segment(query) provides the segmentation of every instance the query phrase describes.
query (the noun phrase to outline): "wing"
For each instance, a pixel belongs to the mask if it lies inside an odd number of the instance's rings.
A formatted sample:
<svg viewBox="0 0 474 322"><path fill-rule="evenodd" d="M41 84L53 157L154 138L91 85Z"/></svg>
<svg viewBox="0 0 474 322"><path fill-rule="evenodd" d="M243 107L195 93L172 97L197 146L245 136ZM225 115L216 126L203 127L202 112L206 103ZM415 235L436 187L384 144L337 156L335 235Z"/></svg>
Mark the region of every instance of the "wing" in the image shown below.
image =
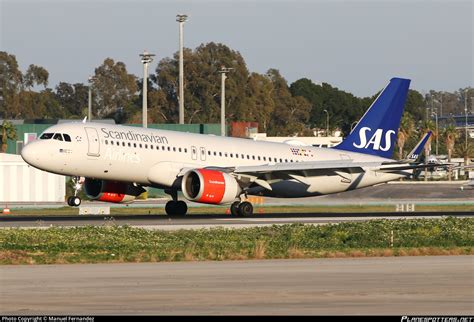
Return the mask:
<svg viewBox="0 0 474 322"><path fill-rule="evenodd" d="M268 190L272 190L269 182L276 179L294 179L303 183L308 184L307 177L329 175L339 175L343 179L350 173L360 173L369 171L394 172L444 166L446 164L411 164L398 161L376 162L356 162L349 160L340 160L336 161L315 161L292 163L285 163L272 165L244 166L232 168L216 168L216 170L227 172L233 175L244 185L249 186L254 183Z"/></svg>

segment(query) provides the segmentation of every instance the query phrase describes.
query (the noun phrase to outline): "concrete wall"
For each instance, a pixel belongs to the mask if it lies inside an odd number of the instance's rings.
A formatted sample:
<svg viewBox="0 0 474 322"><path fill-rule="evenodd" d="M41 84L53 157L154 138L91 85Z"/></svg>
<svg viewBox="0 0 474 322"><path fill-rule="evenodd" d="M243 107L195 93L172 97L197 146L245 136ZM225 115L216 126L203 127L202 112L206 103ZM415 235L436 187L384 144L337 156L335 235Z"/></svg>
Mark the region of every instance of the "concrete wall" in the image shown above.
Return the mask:
<svg viewBox="0 0 474 322"><path fill-rule="evenodd" d="M30 166L18 155L0 153L0 207L5 203L12 202L63 202L65 199L66 189L66 177L45 172Z"/></svg>

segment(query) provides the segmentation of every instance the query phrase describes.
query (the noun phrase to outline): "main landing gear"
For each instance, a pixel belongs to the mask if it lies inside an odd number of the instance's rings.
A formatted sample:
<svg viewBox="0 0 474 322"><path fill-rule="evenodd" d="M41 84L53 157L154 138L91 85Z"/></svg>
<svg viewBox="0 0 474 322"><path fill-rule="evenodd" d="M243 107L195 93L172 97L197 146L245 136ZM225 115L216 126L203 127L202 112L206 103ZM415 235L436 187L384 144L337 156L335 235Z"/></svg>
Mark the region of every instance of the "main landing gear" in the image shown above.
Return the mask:
<svg viewBox="0 0 474 322"><path fill-rule="evenodd" d="M173 200L167 202L165 206L165 210L168 216L182 216L186 215L188 209L187 204L183 201L178 201L177 196L177 191L175 190L165 190L166 194L170 194L173 199Z"/></svg>
<svg viewBox="0 0 474 322"><path fill-rule="evenodd" d="M243 217L252 216L253 212L253 207L251 203L246 201L243 202L237 201L231 204L230 210L232 215L235 216Z"/></svg>
<svg viewBox="0 0 474 322"><path fill-rule="evenodd" d="M74 184L74 188L75 192L74 191L74 196L70 196L67 198L67 202L69 206L73 207L77 207L80 206L81 202L81 198L77 196L78 192L82 187L82 183L80 183L80 177L76 177L78 176L74 177L73 176L72 180Z"/></svg>

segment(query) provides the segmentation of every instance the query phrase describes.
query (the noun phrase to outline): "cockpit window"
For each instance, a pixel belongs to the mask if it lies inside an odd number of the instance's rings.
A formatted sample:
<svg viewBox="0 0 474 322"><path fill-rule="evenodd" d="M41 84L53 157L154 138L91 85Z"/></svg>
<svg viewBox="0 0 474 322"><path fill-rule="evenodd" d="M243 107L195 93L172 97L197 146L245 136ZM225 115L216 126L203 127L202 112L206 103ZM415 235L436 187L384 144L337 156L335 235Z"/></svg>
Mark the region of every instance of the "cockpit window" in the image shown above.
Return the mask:
<svg viewBox="0 0 474 322"><path fill-rule="evenodd" d="M63 141L62 135L60 133L56 133L53 138L53 139Z"/></svg>
<svg viewBox="0 0 474 322"><path fill-rule="evenodd" d="M70 142L71 142L71 139L69 135L67 134L63 134L64 138L65 141Z"/></svg>
<svg viewBox="0 0 474 322"><path fill-rule="evenodd" d="M40 138L40 139L44 140L51 139L53 137L54 133L43 133Z"/></svg>

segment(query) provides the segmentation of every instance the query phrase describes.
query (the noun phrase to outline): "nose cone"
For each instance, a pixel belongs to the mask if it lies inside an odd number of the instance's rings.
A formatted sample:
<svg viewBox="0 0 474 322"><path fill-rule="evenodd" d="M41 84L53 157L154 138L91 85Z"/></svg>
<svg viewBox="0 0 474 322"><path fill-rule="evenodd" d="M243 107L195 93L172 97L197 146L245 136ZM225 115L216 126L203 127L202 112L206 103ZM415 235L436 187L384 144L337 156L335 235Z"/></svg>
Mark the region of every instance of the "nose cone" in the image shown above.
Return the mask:
<svg viewBox="0 0 474 322"><path fill-rule="evenodd" d="M21 152L21 155L24 161L31 165L35 166L36 164L39 160L39 155L38 150L35 146L34 142L32 142L23 147L23 148Z"/></svg>

